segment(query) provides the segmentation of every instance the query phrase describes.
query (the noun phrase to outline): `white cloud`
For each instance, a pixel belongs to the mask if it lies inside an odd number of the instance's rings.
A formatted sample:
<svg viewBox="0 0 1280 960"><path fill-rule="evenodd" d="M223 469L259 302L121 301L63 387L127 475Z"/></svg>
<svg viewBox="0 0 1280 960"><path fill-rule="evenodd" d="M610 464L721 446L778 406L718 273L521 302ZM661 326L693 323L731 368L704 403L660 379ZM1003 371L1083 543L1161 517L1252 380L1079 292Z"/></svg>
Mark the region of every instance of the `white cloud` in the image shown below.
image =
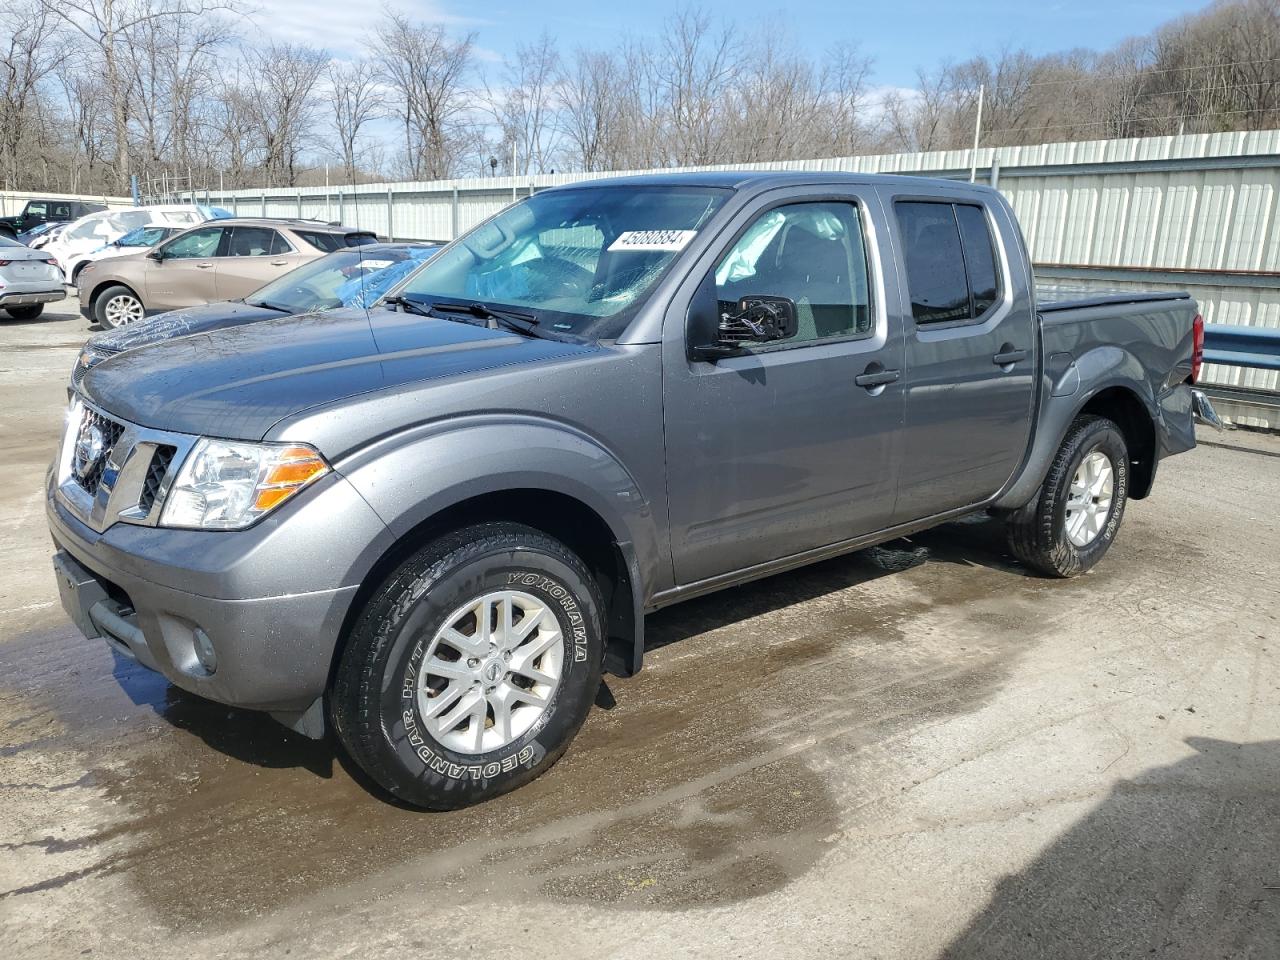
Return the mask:
<svg viewBox="0 0 1280 960"><path fill-rule="evenodd" d="M441 25L460 31L475 29L484 24L484 20L450 12L440 0L394 0L384 3L355 0L261 0L260 5L247 11L252 27L245 32L244 45L253 47L255 40L300 43L328 50L341 59L357 55L384 8L388 6L418 22ZM492 52L477 50L477 55L486 60Z"/></svg>

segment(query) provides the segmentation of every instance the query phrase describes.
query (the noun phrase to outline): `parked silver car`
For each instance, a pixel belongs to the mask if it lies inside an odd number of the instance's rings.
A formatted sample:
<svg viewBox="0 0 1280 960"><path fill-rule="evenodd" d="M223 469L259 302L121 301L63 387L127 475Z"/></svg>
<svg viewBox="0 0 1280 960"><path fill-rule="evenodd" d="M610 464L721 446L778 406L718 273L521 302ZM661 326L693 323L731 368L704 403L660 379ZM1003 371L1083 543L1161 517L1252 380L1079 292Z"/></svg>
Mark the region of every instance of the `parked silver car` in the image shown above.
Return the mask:
<svg viewBox="0 0 1280 960"><path fill-rule="evenodd" d="M30 320L40 316L46 303L64 299L66 295L57 261L46 252L35 250L6 237L0 237L0 306L11 319Z"/></svg>

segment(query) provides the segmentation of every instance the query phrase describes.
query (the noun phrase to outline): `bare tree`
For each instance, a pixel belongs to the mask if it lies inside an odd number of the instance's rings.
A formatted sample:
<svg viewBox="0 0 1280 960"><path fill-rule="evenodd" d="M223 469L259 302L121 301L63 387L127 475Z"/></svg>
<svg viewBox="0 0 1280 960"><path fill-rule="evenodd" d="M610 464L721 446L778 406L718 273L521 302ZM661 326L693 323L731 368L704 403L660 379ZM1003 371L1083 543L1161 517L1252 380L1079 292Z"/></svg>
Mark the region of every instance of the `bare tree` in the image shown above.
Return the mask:
<svg viewBox="0 0 1280 960"><path fill-rule="evenodd" d="M384 96L379 86L377 69L371 61L361 60L348 63L334 61L329 64L327 74L331 99L329 123L337 140L343 167L344 182L354 183L356 179L358 150L363 129L378 117L385 106Z"/></svg>
<svg viewBox="0 0 1280 960"><path fill-rule="evenodd" d="M570 165L585 171L598 171L616 167L620 156L619 146L624 108L623 98L619 96L621 70L614 54L578 48L570 62L562 64L555 88L560 127L567 143L567 159Z"/></svg>
<svg viewBox="0 0 1280 960"><path fill-rule="evenodd" d="M261 164L265 182L292 186L297 183L298 164L303 151L312 144L318 111L317 82L329 59L325 51L297 44L273 44L253 51L247 55L244 86L256 134L260 137L263 153Z"/></svg>
<svg viewBox="0 0 1280 960"><path fill-rule="evenodd" d="M515 148L518 166L512 173L544 173L553 165L558 132L554 114L557 97L556 82L561 72L560 58L554 40L544 32L535 42L518 45L514 59L505 63L497 89L485 84L485 106L500 131L504 158Z"/></svg>
<svg viewBox="0 0 1280 960"><path fill-rule="evenodd" d="M125 186L129 154L127 80L122 60L124 47L139 28L165 19L199 17L221 10L234 9L230 0L95 0L41 0L42 5L90 42L102 58L105 87L111 111L114 153L112 163L116 186Z"/></svg>
<svg viewBox="0 0 1280 960"><path fill-rule="evenodd" d="M448 176L467 133L466 113L471 104L464 84L471 70L474 33L456 40L448 36L442 26L417 24L398 12L388 10L375 32L375 51L382 63L381 78L390 87L404 136L406 170L414 179L436 179Z"/></svg>
<svg viewBox="0 0 1280 960"><path fill-rule="evenodd" d="M56 21L40 3L27 0L5 0L0 6L0 22L16 24L5 40L3 61L0 65L0 163L6 187L15 189L19 181L18 165L23 143L29 132L28 121L39 97L41 83L54 72L65 59L66 49L56 34Z"/></svg>

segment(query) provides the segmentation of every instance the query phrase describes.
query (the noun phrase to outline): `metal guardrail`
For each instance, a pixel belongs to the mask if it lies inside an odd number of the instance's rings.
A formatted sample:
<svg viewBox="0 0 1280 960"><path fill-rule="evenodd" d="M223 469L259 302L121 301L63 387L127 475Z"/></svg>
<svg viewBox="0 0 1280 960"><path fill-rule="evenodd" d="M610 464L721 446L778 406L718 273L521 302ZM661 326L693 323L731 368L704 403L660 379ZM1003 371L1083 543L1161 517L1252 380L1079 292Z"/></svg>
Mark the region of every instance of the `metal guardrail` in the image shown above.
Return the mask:
<svg viewBox="0 0 1280 960"><path fill-rule="evenodd" d="M1280 329L1260 327L1207 324L1205 329L1204 362L1269 370L1280 370ZM1276 399L1280 403L1280 394Z"/></svg>
<svg viewBox="0 0 1280 960"><path fill-rule="evenodd" d="M1208 363L1265 370L1280 370L1280 328L1207 324L1205 328L1204 362ZM1199 388L1212 399L1274 410L1280 407L1280 392L1249 387L1208 384L1201 383Z"/></svg>

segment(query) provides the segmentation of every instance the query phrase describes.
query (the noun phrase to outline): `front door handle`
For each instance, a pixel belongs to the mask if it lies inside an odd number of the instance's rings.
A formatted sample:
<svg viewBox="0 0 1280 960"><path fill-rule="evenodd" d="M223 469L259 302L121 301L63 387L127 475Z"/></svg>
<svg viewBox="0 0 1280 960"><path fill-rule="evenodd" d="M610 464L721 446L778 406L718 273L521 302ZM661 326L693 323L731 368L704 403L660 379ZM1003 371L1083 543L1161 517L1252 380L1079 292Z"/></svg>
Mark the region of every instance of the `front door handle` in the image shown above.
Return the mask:
<svg viewBox="0 0 1280 960"><path fill-rule="evenodd" d="M1028 351L1024 349L1016 349L1009 345L1005 345L1000 352L993 356L993 364L1000 366L1004 366L1013 364L1026 359L1028 355Z"/></svg>
<svg viewBox="0 0 1280 960"><path fill-rule="evenodd" d="M901 371L885 369L873 370L869 367L867 372L854 377L854 381L857 386L871 389L891 383L899 379Z"/></svg>
<svg viewBox="0 0 1280 960"><path fill-rule="evenodd" d="M198 269L209 269L213 267L213 263L209 263L200 263L196 265Z"/></svg>

